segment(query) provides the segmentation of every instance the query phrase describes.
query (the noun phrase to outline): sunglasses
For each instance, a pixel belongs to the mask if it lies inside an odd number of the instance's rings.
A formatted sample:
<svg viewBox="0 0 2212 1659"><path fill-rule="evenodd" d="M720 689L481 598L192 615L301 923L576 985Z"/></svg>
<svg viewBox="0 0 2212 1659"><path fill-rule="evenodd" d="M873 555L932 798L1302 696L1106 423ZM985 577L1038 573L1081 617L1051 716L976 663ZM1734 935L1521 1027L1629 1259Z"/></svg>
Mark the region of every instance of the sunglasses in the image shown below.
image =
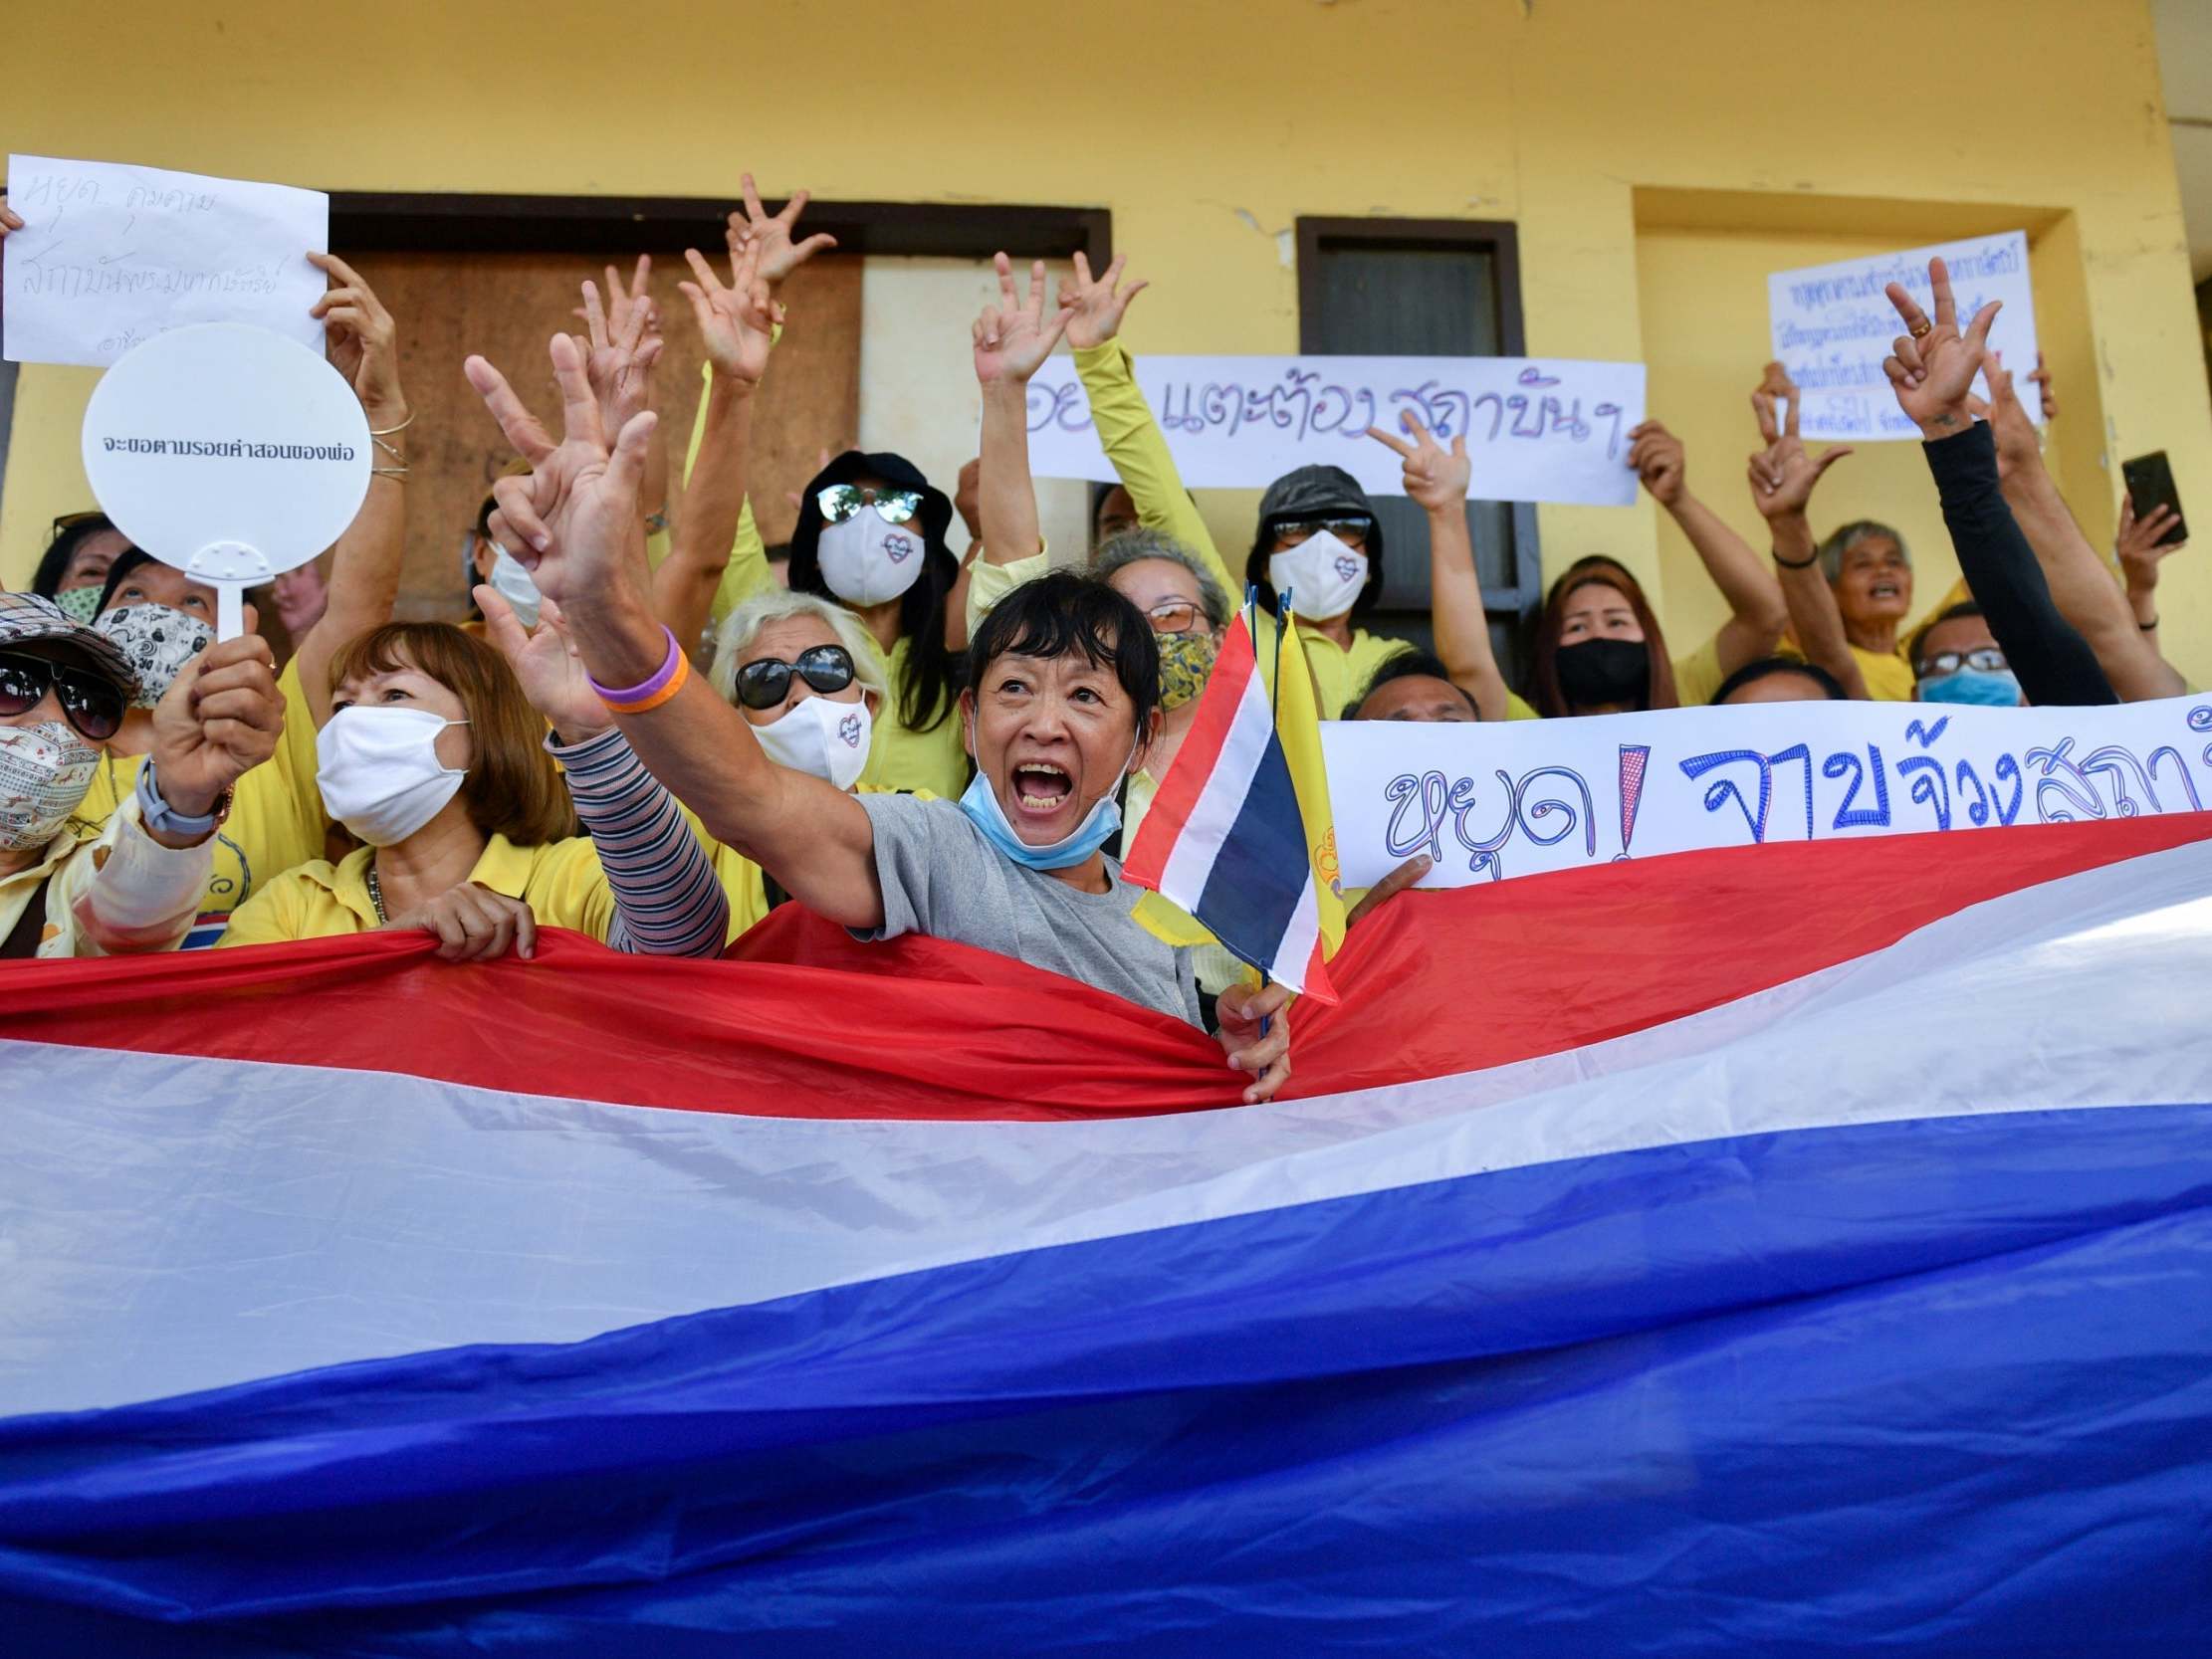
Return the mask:
<svg viewBox="0 0 2212 1659"><path fill-rule="evenodd" d="M922 504L922 494L909 490L866 491L858 486L842 484L826 487L817 493L815 501L826 523L835 524L850 518L871 504L883 520L893 524L904 524L914 518Z"/></svg>
<svg viewBox="0 0 2212 1659"><path fill-rule="evenodd" d="M58 515L52 521L51 539L56 539L69 530L83 524L107 518L103 510L85 510Z"/></svg>
<svg viewBox="0 0 2212 1659"><path fill-rule="evenodd" d="M0 717L21 715L35 708L52 690L57 694L68 723L87 739L104 742L120 728L125 709L124 693L111 682L96 674L36 656L0 650Z"/></svg>
<svg viewBox="0 0 2212 1659"><path fill-rule="evenodd" d="M1930 679L1946 677L1964 668L1987 672L2004 671L2008 665L2002 649L1992 646L1961 652L1942 652L1924 659L1917 665L1917 678Z"/></svg>
<svg viewBox="0 0 2212 1659"><path fill-rule="evenodd" d="M749 709L764 710L775 707L786 698L794 671L815 692L826 694L842 691L855 680L853 659L841 645L821 645L803 650L793 662L774 658L756 659L741 666L736 674L736 689L740 703Z"/></svg>
<svg viewBox="0 0 2212 1659"><path fill-rule="evenodd" d="M1316 533L1325 530L1348 543L1363 543L1373 528L1373 519L1365 518L1348 518L1312 520L1295 520L1280 522L1275 527L1276 534L1294 546Z"/></svg>

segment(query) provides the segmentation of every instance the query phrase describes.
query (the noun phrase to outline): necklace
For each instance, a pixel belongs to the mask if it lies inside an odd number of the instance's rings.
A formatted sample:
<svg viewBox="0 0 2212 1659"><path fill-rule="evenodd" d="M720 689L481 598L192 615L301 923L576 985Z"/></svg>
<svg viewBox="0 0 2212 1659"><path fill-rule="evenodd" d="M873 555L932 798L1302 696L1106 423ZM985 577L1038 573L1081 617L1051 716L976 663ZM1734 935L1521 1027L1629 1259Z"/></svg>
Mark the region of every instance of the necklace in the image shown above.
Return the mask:
<svg viewBox="0 0 2212 1659"><path fill-rule="evenodd" d="M389 922L382 895L373 856L366 869L366 890L379 925Z"/></svg>

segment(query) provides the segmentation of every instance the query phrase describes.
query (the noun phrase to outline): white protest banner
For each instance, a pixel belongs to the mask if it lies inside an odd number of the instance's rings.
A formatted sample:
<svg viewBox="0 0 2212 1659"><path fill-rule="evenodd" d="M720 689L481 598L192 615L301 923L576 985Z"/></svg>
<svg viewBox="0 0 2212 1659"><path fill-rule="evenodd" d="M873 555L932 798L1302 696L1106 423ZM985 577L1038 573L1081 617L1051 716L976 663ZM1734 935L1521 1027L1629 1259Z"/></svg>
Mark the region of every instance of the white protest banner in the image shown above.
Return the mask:
<svg viewBox="0 0 2212 1659"><path fill-rule="evenodd" d="M1928 268L1931 257L1944 257L1957 303L1957 322L1962 331L1982 306L1993 300L2005 303L1988 338L2021 381L2022 401L2033 420L2041 422L2041 404L2024 378L2037 367L2037 341L2026 236L2019 231L1770 275L1772 349L1801 390L1801 428L1804 438L1835 441L1915 440L1922 435L1900 409L1880 365L1904 327L1883 290L1896 281L1933 316ZM1986 379L1976 378L1976 394L1987 396Z"/></svg>
<svg viewBox="0 0 2212 1659"><path fill-rule="evenodd" d="M1346 469L1372 495L1404 495L1401 459L1365 433L1371 425L1398 434L1403 412L1423 421L1444 446L1464 434L1472 464L1470 499L1625 506L1636 501L1637 478L1627 465L1628 432L1644 419L1646 369L1639 363L1484 357L1335 356L1152 356L1135 358L1135 373L1188 487L1261 488L1300 466L1323 462ZM1027 398L1031 469L1039 476L1110 481L1117 476L1100 445L1072 358L1054 355L1030 381Z"/></svg>
<svg viewBox="0 0 2212 1659"><path fill-rule="evenodd" d="M1457 886L1683 851L1781 841L1906 834L2201 810L2212 788L2212 699L2187 697L2103 708L2016 709L1843 701L1764 704L1498 724L1327 723L1322 729L1344 886L1368 887L1417 852L1437 861L1423 887Z"/></svg>
<svg viewBox="0 0 2212 1659"><path fill-rule="evenodd" d="M82 461L99 504L136 546L220 590L219 638L240 634L242 589L305 563L335 541L353 519L367 492L373 450L364 413L349 383L317 351L262 329L234 323L211 323L169 330L138 346L104 375L89 402L82 431Z"/></svg>
<svg viewBox="0 0 2212 1659"><path fill-rule="evenodd" d="M165 329L213 320L252 323L321 350L323 324L308 314L328 281L303 255L328 251L329 196L319 192L135 166L16 154L9 157L8 204L26 223L6 240L4 255L4 355L8 360L105 366Z"/></svg>

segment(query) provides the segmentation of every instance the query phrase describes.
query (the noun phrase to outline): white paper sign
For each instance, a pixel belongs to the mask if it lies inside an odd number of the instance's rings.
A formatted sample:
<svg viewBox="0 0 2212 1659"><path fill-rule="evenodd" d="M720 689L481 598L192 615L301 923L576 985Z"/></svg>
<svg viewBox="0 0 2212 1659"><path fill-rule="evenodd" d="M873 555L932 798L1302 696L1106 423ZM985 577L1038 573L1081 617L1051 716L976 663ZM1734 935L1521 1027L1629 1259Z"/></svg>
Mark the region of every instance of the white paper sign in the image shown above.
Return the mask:
<svg viewBox="0 0 2212 1659"><path fill-rule="evenodd" d="M1887 255L1772 274L1769 279L1772 349L1801 390L1801 428L1804 438L1836 441L1920 440L1919 428L1899 409L1881 364L1904 326L1884 293L1887 283L1898 282L1933 318L1927 268L1931 257L1946 260L1962 331L1982 306L1995 299L2004 303L1989 339L2017 380L2020 399L2034 421L2041 423L2041 401L2024 378L2037 367L2037 342L2026 234L2010 232ZM1977 378L1976 394L1987 396L1986 380Z"/></svg>
<svg viewBox="0 0 2212 1659"><path fill-rule="evenodd" d="M1456 886L1695 849L2197 811L2212 797L2212 698L2190 697L2093 709L2010 709L1869 702L1780 703L1498 724L1326 723L1322 730L1345 887L1368 887L1417 852L1437 861L1423 887Z"/></svg>
<svg viewBox="0 0 2212 1659"><path fill-rule="evenodd" d="M308 311L328 286L325 274L304 259L306 252L328 252L329 197L313 191L135 166L22 155L9 157L8 204L25 222L4 247L4 354L9 360L108 366L134 346L168 328L211 321L251 322L321 351L324 327Z"/></svg>
<svg viewBox="0 0 2212 1659"><path fill-rule="evenodd" d="M337 539L353 519L367 492L373 451L363 411L348 382L317 351L258 327L213 322L166 331L136 348L105 373L88 404L82 435L83 464L99 504L135 545L224 592L222 638L234 636L237 590L309 561Z"/></svg>
<svg viewBox="0 0 2212 1659"><path fill-rule="evenodd" d="M1465 434L1472 466L1470 499L1627 506L1636 501L1637 477L1627 466L1628 432L1644 419L1646 369L1639 363L1481 357L1298 356L1153 356L1135 358L1135 374L1188 487L1261 488L1300 466L1324 462L1349 471L1371 495L1404 495L1401 458L1365 433L1371 425L1399 433L1401 413L1412 413L1444 443ZM1054 356L1027 387L1030 460L1035 476L1107 481L1117 477L1099 442L1072 358Z"/></svg>

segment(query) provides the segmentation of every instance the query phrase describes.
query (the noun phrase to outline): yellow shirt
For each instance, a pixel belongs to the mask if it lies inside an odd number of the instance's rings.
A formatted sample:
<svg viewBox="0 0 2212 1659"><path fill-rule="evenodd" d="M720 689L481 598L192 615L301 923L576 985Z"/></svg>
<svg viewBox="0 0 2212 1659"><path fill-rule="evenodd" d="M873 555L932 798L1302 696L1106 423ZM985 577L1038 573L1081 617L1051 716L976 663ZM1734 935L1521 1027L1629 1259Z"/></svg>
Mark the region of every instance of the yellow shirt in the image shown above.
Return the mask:
<svg viewBox="0 0 2212 1659"><path fill-rule="evenodd" d="M246 772L236 783L231 810L215 834L213 867L199 909L201 917L217 918L232 912L277 875L324 855L329 825L317 783L317 728L294 660L277 680L285 709L285 728L272 759ZM123 802L131 800L145 756L106 754L78 814L97 827L107 824Z"/></svg>
<svg viewBox="0 0 2212 1659"><path fill-rule="evenodd" d="M467 880L528 904L540 926L569 929L604 942L617 911L614 898L590 839L579 836L537 847L518 847L495 833ZM322 859L310 861L261 886L251 901L234 913L218 947L353 934L380 927L365 882L373 849L362 846L334 866Z"/></svg>
<svg viewBox="0 0 2212 1659"><path fill-rule="evenodd" d="M894 646L887 659L887 683L891 689L874 721L868 761L859 782L863 788L957 798L967 786L973 768L965 749L962 721L957 708L949 709L935 728L917 729L903 726L898 717L906 664L910 655L911 639L903 636Z"/></svg>

